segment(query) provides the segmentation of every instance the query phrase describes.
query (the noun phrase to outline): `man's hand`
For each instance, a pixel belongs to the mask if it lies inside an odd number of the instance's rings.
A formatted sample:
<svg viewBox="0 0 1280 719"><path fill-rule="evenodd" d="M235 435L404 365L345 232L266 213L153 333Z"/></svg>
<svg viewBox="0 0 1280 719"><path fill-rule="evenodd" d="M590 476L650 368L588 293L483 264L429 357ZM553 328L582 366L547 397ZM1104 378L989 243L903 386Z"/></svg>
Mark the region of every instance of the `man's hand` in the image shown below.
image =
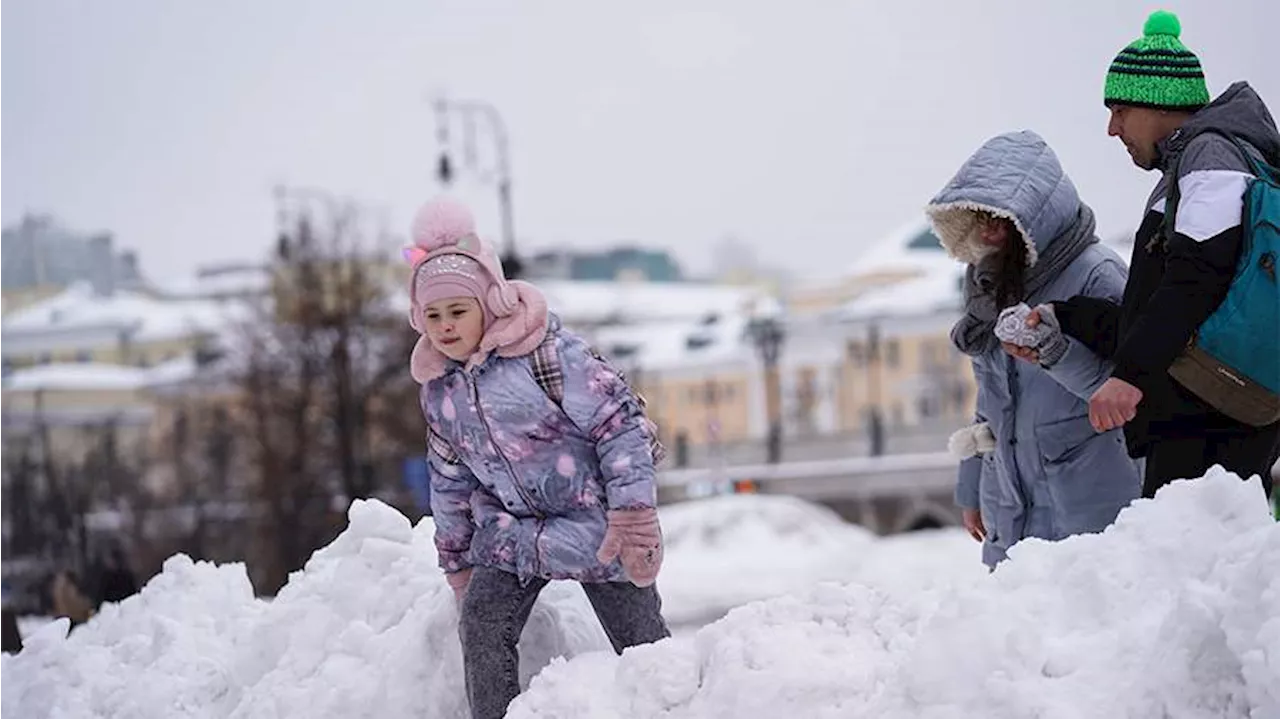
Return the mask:
<svg viewBox="0 0 1280 719"><path fill-rule="evenodd" d="M976 509L963 509L962 512L963 525L968 532L976 541L981 542L985 540L986 532L985 527L982 520L980 511Z"/></svg>
<svg viewBox="0 0 1280 719"><path fill-rule="evenodd" d="M1001 345L1005 352L1015 358L1034 363L1039 363L1039 353L1033 348L1021 346L1007 342L1002 341Z"/></svg>
<svg viewBox="0 0 1280 719"><path fill-rule="evenodd" d="M1089 416L1091 424L1097 431L1102 432L1122 426L1135 417L1137 407L1143 396L1141 390L1122 380L1111 377L1091 397L1089 403Z"/></svg>

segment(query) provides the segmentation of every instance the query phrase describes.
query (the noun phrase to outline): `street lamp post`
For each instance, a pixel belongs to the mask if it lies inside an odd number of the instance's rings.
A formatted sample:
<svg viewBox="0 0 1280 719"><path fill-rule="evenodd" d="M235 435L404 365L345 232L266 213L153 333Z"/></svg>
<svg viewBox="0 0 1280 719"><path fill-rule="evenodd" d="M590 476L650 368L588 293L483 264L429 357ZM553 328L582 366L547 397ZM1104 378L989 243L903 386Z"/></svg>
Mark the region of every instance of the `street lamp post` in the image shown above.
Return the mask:
<svg viewBox="0 0 1280 719"><path fill-rule="evenodd" d="M453 181L456 171L448 150L450 115L456 115L463 121L465 131L463 151L468 169L476 169L476 118L482 119L482 127L488 128L496 156L496 185L502 218L503 250L501 261L508 280L521 277L523 268L517 253L513 217L508 135L504 120L494 106L481 100L453 101L442 97L435 100L436 120L436 135L442 149L437 165L437 179L446 186Z"/></svg>
<svg viewBox="0 0 1280 719"><path fill-rule="evenodd" d="M770 315L752 319L749 325L749 332L763 362L766 394L766 412L768 419L768 425L766 445L768 463L777 463L781 461L782 433L780 404L781 394L778 362L785 336L785 331L781 321L775 316Z"/></svg>
<svg viewBox="0 0 1280 719"><path fill-rule="evenodd" d="M869 455L880 456L884 451L884 425L881 405L882 401L880 389L882 376L880 364L881 348L879 325L873 320L868 327L867 352L867 366L869 397L867 416L869 440Z"/></svg>

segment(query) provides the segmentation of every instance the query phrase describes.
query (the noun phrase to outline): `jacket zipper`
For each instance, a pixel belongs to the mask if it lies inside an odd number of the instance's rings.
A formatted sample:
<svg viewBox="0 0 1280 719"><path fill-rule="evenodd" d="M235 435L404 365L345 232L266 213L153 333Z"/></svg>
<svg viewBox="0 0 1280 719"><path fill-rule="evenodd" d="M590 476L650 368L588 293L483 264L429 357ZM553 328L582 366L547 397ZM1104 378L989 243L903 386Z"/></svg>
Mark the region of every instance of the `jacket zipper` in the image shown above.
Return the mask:
<svg viewBox="0 0 1280 719"><path fill-rule="evenodd" d="M546 517L534 504L530 496L522 485L516 473L512 464L495 440L491 426L487 419L481 406L478 389L478 384L470 372L464 370L477 414L485 428L495 452L501 457L508 471L515 489L527 506L537 519L537 528L534 539L534 564L535 574L540 574L540 555L539 542L544 526Z"/></svg>

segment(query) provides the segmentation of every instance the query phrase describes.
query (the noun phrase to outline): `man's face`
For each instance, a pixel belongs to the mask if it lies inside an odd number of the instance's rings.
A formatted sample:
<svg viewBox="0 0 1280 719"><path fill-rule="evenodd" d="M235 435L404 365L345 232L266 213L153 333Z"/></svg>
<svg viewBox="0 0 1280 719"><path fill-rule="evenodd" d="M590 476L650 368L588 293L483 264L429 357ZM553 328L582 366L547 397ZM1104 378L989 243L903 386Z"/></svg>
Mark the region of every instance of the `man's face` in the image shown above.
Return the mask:
<svg viewBox="0 0 1280 719"><path fill-rule="evenodd" d="M1129 153L1135 165L1145 170L1155 169L1157 165L1157 144L1171 133L1168 114L1156 109L1116 104L1110 108L1110 117L1108 125L1108 135L1119 138Z"/></svg>

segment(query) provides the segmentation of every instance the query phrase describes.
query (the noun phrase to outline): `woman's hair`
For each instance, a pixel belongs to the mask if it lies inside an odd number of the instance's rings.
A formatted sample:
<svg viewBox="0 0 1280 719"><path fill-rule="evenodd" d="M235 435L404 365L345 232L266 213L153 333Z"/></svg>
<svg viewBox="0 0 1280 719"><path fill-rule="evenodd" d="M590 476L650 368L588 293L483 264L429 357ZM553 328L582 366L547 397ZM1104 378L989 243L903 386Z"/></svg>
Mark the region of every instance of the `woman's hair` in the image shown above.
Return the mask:
<svg viewBox="0 0 1280 719"><path fill-rule="evenodd" d="M1000 249L997 255L998 266L997 283L994 296L999 308L1003 309L1021 302L1024 298L1028 253L1024 239L1012 221L1003 217L993 217L992 221L1005 223L1007 240L1004 247Z"/></svg>

